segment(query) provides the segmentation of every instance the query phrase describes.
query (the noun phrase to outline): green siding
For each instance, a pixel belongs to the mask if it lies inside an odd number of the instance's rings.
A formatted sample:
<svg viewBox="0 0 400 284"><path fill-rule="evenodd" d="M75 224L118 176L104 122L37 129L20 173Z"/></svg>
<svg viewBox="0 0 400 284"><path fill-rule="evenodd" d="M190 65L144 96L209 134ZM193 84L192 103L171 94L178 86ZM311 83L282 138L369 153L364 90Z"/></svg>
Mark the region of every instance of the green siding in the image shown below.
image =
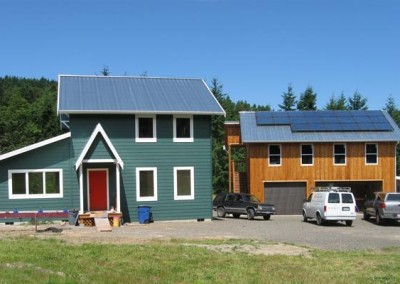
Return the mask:
<svg viewBox="0 0 400 284"><path fill-rule="evenodd" d="M138 221L137 206L142 205L151 206L154 220L211 219L212 214L211 196L212 192L211 175L211 116L194 116L194 143L173 143L173 115L157 115L157 143L135 143L135 117L131 115L70 115L71 138L20 155L1 162L0 181L0 211L12 210L16 207L20 210L36 210L40 208L47 210L59 210L75 208L80 208L79 199L79 171L75 171L75 164L97 124L101 124L116 150L124 163L124 169L120 171L121 199L121 206L125 221L134 222ZM3 169L39 169L43 168L63 168L64 192L63 198L46 199L8 200L8 170ZM158 174L157 178L158 186L158 200L153 202L136 202L136 167L156 167ZM194 200L174 200L174 167L194 167L194 188L195 196ZM115 163L83 163L84 204L86 210L87 198L87 168L109 168L109 178L110 206L115 205L116 179ZM99 133L87 153L84 159L115 159L104 139Z"/></svg>
<svg viewBox="0 0 400 284"><path fill-rule="evenodd" d="M121 205L125 220L130 221L137 221L137 205L151 205L154 220L207 219L212 218L211 193L211 118L207 116L194 116L194 143L173 143L173 115L157 115L157 143L136 143L134 130L135 122L134 116L86 116L70 115L70 125L72 131L74 156L79 156L89 137L97 124L101 124L126 166L121 172ZM158 200L150 202L136 202L136 167L156 167L158 174ZM174 200L173 168L177 166L194 166L195 182L195 200ZM98 137L85 158L101 159L114 158L102 139Z"/></svg>
<svg viewBox="0 0 400 284"><path fill-rule="evenodd" d="M79 189L76 174L70 159L70 148L71 140L69 138L41 148L30 151L8 159L1 162L0 181L0 211L10 211L17 208L20 211L32 211L41 208L44 210L61 210L75 208L79 208ZM8 178L8 170L14 170L21 169L25 170L42 169L51 169L63 169L63 198L48 198L26 199L9 199Z"/></svg>

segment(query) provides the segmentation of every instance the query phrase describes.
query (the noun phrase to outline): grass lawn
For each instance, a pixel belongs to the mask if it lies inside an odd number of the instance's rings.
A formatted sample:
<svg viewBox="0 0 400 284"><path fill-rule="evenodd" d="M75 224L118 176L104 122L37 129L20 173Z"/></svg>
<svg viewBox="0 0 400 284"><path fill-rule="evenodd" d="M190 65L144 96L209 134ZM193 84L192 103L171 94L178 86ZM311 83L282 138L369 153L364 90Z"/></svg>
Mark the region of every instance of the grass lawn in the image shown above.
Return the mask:
<svg viewBox="0 0 400 284"><path fill-rule="evenodd" d="M261 243L250 241L233 240L223 241L195 241L179 240L128 245L124 244L119 245L91 244L72 245L56 239L41 239L34 237L0 239L0 283L194 283L400 283L400 247L384 250L349 252L339 252L312 250L308 254L297 256L274 255L270 256L245 253L234 249L230 252L221 252L208 249L205 245L216 245L225 244L237 247L248 244L255 247Z"/></svg>

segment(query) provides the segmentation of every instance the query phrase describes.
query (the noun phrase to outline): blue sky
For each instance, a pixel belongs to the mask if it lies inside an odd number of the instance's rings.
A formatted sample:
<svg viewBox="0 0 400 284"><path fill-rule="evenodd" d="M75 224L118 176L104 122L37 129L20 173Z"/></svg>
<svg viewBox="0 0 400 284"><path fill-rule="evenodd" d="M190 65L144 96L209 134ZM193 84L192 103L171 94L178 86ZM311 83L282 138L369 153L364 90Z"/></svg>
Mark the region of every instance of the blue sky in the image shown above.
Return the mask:
<svg viewBox="0 0 400 284"><path fill-rule="evenodd" d="M148 76L162 77L203 78L208 83L215 77L224 85L224 90L234 101L245 100L253 104L268 104L276 110L288 85L291 83L298 98L307 86L312 86L317 94L318 107L322 109L332 95L349 97L357 90L367 98L369 109L382 109L390 94L400 106L400 1L394 0L196 0L108 0L39 0L35 1L3 0L0 4L0 76L11 75L23 77L57 79L58 74L99 74L103 66L108 66L112 75L140 75L147 71Z"/></svg>

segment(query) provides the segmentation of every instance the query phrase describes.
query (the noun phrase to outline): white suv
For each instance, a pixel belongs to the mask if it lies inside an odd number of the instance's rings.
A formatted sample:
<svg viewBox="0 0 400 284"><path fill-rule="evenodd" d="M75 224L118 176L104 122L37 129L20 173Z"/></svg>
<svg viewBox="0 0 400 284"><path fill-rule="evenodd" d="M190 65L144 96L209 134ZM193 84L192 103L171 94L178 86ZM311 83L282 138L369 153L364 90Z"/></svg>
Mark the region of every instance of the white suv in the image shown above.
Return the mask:
<svg viewBox="0 0 400 284"><path fill-rule="evenodd" d="M316 219L318 226L328 221L344 221L347 226L351 226L356 217L356 206L355 199L349 188L329 187L322 188L317 188L312 192L307 200L303 205L303 219L305 223L309 219Z"/></svg>

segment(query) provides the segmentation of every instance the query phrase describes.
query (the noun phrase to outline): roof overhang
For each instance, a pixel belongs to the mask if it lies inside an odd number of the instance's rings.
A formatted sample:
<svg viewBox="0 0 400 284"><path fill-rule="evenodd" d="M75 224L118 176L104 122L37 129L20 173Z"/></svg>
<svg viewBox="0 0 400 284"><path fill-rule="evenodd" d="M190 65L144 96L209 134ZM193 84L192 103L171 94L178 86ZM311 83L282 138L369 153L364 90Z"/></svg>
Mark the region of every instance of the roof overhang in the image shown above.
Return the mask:
<svg viewBox="0 0 400 284"><path fill-rule="evenodd" d="M2 155L0 155L0 161L19 155L23 153L31 151L39 148L71 137L71 133L67 131L67 133L36 143L10 152Z"/></svg>

